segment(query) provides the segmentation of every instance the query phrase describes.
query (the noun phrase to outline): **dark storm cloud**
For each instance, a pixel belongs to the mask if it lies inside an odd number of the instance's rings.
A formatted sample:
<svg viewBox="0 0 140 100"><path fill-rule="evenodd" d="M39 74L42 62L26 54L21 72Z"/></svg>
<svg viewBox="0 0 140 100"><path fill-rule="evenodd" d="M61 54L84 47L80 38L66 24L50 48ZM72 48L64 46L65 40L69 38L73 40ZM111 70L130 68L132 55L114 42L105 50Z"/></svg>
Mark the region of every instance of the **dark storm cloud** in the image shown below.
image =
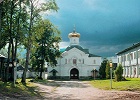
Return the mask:
<svg viewBox="0 0 140 100"><path fill-rule="evenodd" d="M102 56L111 56L115 55L115 53L131 45L140 41L140 0L57 0L58 5L60 9L58 13L54 14L51 16L49 16L50 20L60 29L62 36L63 41L68 42L69 42L68 35L69 33L73 31L73 26L75 23L76 27L76 31L81 34L80 41L83 47L88 48L89 48L92 53L98 54Z"/></svg>

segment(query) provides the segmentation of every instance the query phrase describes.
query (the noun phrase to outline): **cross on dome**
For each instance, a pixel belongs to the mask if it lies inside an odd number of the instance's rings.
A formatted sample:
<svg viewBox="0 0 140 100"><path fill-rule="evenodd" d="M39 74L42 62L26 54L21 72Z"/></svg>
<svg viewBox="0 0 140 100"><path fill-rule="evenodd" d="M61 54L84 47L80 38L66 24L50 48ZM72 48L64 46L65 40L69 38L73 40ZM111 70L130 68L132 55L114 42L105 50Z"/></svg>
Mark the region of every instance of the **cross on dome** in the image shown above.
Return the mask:
<svg viewBox="0 0 140 100"><path fill-rule="evenodd" d="M77 32L76 31L76 27L74 23L73 33Z"/></svg>
<svg viewBox="0 0 140 100"><path fill-rule="evenodd" d="M68 36L69 38L74 37L78 37L79 39L80 35L80 34L76 32L76 28L74 24L73 32L71 34L70 32Z"/></svg>
<svg viewBox="0 0 140 100"><path fill-rule="evenodd" d="M79 45L79 42L80 34L76 32L76 29L74 24L73 32L69 33L68 38L69 36L70 41L70 45Z"/></svg>

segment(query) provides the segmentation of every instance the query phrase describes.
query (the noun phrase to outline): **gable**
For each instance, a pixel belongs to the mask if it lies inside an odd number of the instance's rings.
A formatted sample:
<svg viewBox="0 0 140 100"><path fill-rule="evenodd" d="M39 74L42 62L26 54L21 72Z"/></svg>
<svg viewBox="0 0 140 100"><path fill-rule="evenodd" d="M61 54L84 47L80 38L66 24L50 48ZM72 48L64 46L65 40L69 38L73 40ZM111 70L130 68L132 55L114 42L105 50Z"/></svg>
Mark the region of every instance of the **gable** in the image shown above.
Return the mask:
<svg viewBox="0 0 140 100"><path fill-rule="evenodd" d="M85 54L88 55L88 57L100 57L101 56L95 55L95 54L91 54L91 53L90 54L88 49L84 49L84 48L82 48L81 46L78 45L72 45L72 46L69 46L66 48L64 53L73 50L74 51L77 50L78 52L81 52L82 54ZM74 49L74 50L73 50Z"/></svg>
<svg viewBox="0 0 140 100"><path fill-rule="evenodd" d="M63 56L70 56L73 57L71 56L76 57L78 56L79 57L86 55L84 52L76 48L73 48L68 51L63 52L62 55ZM88 57L88 54L87 55Z"/></svg>

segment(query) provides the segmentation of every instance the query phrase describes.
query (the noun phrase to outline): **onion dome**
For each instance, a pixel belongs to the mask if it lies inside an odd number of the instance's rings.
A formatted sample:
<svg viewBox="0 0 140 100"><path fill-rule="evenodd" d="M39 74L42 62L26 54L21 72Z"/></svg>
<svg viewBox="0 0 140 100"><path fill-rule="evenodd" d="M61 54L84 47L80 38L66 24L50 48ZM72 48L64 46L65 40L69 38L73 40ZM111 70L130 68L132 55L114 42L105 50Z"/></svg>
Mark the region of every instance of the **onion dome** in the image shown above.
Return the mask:
<svg viewBox="0 0 140 100"><path fill-rule="evenodd" d="M75 28L71 34L70 32L68 36L69 38L74 37L80 37L80 34L75 31Z"/></svg>

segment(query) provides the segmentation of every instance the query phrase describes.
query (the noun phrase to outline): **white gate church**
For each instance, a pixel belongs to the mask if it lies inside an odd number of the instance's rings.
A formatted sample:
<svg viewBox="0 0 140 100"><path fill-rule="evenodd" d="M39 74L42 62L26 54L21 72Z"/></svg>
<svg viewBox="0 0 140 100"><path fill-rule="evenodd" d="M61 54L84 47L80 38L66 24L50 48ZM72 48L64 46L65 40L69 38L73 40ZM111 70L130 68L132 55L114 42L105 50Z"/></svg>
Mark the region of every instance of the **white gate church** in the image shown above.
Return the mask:
<svg viewBox="0 0 140 100"><path fill-rule="evenodd" d="M68 35L68 36L70 40L70 45L66 48L64 52L62 53L61 58L58 58L57 63L58 63L56 67L54 67L48 66L48 79L54 78L69 79L83 79L93 77L97 77L99 74L99 68L101 64L101 57L93 54L89 53L88 49L85 49L80 46L79 43L80 34L76 32L75 33L75 29L73 32Z"/></svg>

